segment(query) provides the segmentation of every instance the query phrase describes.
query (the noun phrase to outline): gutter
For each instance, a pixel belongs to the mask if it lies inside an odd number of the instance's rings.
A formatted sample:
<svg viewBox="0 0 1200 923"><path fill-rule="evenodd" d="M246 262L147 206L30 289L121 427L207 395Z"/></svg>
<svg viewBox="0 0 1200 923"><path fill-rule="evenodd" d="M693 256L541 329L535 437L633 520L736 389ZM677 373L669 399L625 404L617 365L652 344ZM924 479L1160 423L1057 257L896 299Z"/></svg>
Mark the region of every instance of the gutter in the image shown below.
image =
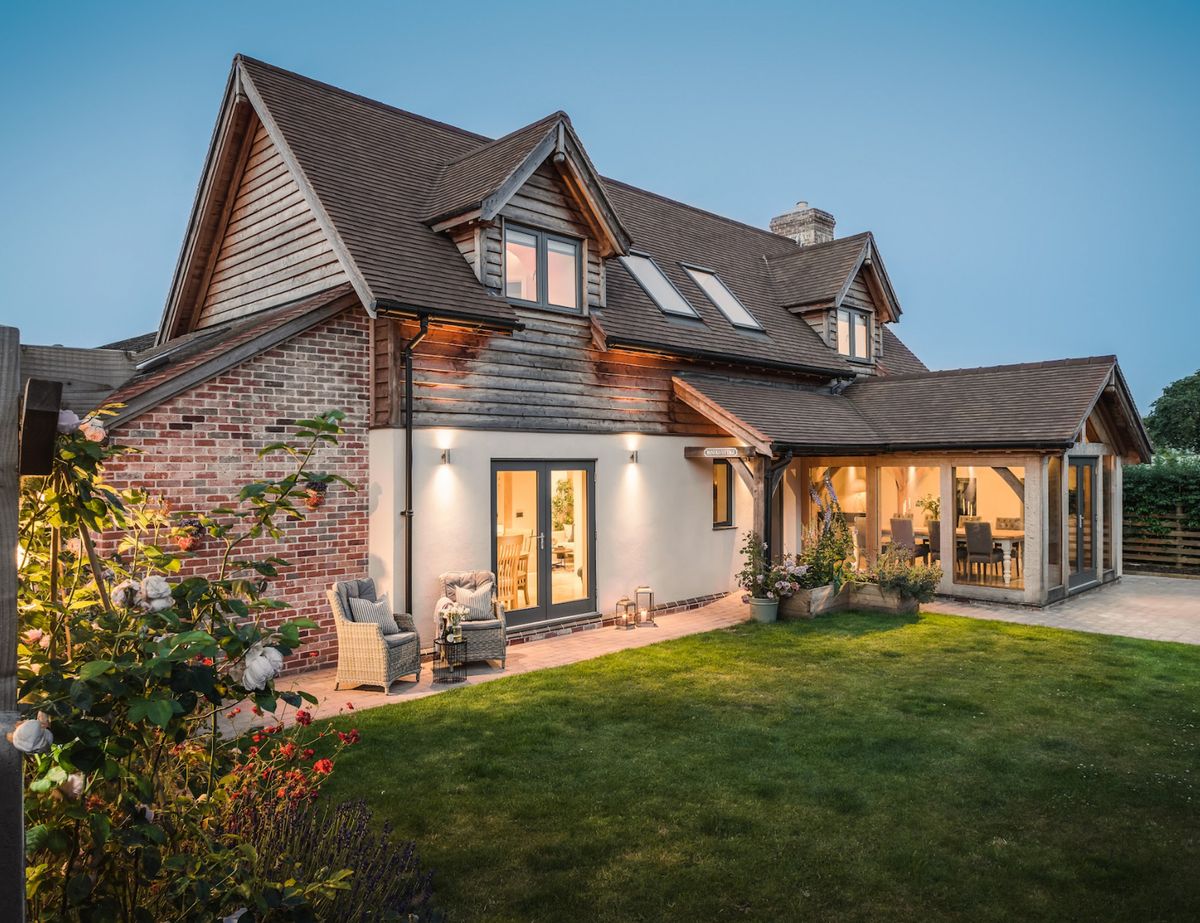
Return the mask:
<svg viewBox="0 0 1200 923"><path fill-rule="evenodd" d="M413 349L428 335L429 317L423 314L420 318L420 329L403 347L405 374L404 422L405 434L405 465L404 508L401 513L405 520L404 554L405 558L405 611L412 615L413 575L413 511L412 507L413 487Z"/></svg>
<svg viewBox="0 0 1200 923"><path fill-rule="evenodd" d="M431 319L453 321L471 326L508 332L522 331L525 326L521 321L515 319L511 320L497 318L493 319L482 318L466 312L441 309L433 311L404 304L376 299L370 304L370 313L380 316L422 320L425 324Z"/></svg>
<svg viewBox="0 0 1200 923"><path fill-rule="evenodd" d="M889 444L856 445L843 443L832 445L808 445L784 442L772 442L772 448L777 454L782 451L819 455L879 454L930 451L961 452L992 451L1016 449L1068 450L1075 444L1072 440L1062 441L1010 441L990 443L950 444L938 443L916 444Z"/></svg>
<svg viewBox="0 0 1200 923"><path fill-rule="evenodd" d="M608 347L624 348L634 351L670 356L695 359L729 365L749 365L753 367L773 369L817 375L823 378L846 378L848 369L837 369L780 362L764 359L733 356L726 353L717 353L701 350L690 350L635 340L628 340L610 336L605 340Z"/></svg>

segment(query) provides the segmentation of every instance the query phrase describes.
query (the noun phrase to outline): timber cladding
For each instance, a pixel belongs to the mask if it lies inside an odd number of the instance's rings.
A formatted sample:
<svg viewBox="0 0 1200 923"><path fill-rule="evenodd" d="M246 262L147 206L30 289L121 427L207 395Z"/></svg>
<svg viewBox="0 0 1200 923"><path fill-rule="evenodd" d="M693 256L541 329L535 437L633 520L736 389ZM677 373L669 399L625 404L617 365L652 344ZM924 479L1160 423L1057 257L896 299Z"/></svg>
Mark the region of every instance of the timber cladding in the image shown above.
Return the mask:
<svg viewBox="0 0 1200 923"><path fill-rule="evenodd" d="M595 346L590 318L557 312L516 308L524 329L510 334L431 323L427 337L414 349L414 409L416 425L489 429L722 436L729 435L675 397L671 378L681 371L730 371L725 368L663 356L615 349L601 350ZM380 318L375 322L373 352L373 425L398 425L403 398L402 346L418 329L416 322ZM752 375L744 367L737 370L741 377Z"/></svg>
<svg viewBox="0 0 1200 923"><path fill-rule="evenodd" d="M261 124L255 122L241 153L238 187L222 216L221 241L210 262L203 283L203 295L196 327L212 326L330 288L347 279L336 254L279 151Z"/></svg>
<svg viewBox="0 0 1200 923"><path fill-rule="evenodd" d="M270 615L273 620L305 616L318 623L299 655L288 662L287 669L336 663L336 634L324 592L332 582L367 574L368 562L368 318L358 305L164 402L117 429L116 440L142 452L113 460L106 469L109 482L125 487L137 486L170 502L174 510L210 509L229 504L244 483L267 476L282 476L288 469L281 455L260 459L256 452L266 444L290 438L296 420L332 408L347 412L338 446L321 446L314 457L313 470L340 474L360 487L356 492L334 484L323 506L299 522L283 524L284 538L278 543L267 537L247 543L247 556L277 555L292 563L273 584L272 595L293 607ZM206 538L194 556L185 561L184 572L214 573L219 551L216 541Z"/></svg>

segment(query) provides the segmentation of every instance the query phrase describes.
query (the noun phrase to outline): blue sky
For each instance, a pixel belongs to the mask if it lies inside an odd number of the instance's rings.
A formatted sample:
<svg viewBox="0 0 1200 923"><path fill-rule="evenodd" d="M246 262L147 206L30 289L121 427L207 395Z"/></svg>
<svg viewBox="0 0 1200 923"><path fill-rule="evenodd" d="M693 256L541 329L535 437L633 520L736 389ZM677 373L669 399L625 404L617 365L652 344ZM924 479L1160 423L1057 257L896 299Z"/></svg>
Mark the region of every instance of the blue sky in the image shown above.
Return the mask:
<svg viewBox="0 0 1200 923"><path fill-rule="evenodd" d="M560 107L568 111L600 172L759 226L802 198L837 215L839 235L873 229L906 313L897 332L933 367L957 367L1116 352L1144 409L1166 383L1200 368L1200 263L1194 252L1200 187L1200 3L829 4L825 3L496 3L474 4L293 3L10 4L0 27L3 218L0 222L0 323L19 326L26 342L94 345L157 326L231 58L239 51L382 100L484 133L502 134Z"/></svg>

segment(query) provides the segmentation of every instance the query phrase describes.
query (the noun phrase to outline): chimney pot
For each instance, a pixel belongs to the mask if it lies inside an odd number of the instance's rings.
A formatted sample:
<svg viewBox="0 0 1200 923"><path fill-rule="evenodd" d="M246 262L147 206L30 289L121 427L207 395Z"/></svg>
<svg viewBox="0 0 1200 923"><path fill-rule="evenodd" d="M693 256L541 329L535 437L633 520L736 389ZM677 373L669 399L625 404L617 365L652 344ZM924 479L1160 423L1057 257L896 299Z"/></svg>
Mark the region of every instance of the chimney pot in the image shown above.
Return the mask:
<svg viewBox="0 0 1200 923"><path fill-rule="evenodd" d="M802 246L824 243L833 240L836 222L833 215L825 211L810 206L807 201L800 200L791 211L772 218L769 225L771 232L792 239Z"/></svg>

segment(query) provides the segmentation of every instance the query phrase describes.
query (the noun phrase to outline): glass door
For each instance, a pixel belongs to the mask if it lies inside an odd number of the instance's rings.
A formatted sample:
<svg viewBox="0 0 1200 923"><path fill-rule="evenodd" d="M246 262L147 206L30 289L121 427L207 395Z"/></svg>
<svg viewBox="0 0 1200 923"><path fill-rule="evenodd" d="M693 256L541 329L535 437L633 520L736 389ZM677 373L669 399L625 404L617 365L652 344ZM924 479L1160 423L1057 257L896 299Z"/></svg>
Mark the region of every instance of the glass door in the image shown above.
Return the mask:
<svg viewBox="0 0 1200 923"><path fill-rule="evenodd" d="M1097 580L1095 536L1096 530L1096 510L1095 505L1097 464L1095 458L1069 459L1067 492L1069 587L1077 587Z"/></svg>
<svg viewBox="0 0 1200 923"><path fill-rule="evenodd" d="M494 527L493 570L497 575L497 595L507 611L509 625L527 624L565 616L595 611L594 568L594 462L493 462L492 522Z"/></svg>

